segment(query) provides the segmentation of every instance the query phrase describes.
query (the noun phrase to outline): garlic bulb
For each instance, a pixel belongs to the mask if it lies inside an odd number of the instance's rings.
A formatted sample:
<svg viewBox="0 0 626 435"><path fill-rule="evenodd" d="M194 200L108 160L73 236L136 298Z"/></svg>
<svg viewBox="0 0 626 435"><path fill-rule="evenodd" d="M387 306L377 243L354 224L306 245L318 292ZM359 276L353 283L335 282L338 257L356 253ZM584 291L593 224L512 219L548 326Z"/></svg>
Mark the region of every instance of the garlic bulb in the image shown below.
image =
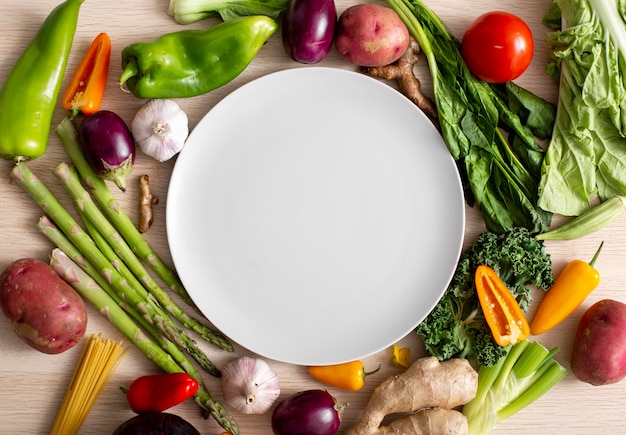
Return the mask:
<svg viewBox="0 0 626 435"><path fill-rule="evenodd" d="M262 414L268 411L281 392L277 375L266 362L260 359L245 356L236 359L225 365L222 370L222 386L225 402L236 410L246 414Z"/></svg>
<svg viewBox="0 0 626 435"><path fill-rule="evenodd" d="M161 162L168 160L178 153L182 149L189 134L188 121L187 115L174 100L167 99L151 99L138 110L131 124L131 131L136 144L144 153Z"/></svg>

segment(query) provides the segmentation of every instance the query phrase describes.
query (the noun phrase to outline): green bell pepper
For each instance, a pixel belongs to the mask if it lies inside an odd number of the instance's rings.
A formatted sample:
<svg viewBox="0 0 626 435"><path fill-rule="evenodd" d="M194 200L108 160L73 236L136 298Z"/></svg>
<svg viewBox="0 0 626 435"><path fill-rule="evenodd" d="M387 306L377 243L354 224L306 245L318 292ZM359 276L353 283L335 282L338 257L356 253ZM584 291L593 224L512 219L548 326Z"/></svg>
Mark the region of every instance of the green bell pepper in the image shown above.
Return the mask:
<svg viewBox="0 0 626 435"><path fill-rule="evenodd" d="M126 86L136 97L149 99L158 98L178 98L191 97L207 93L229 82L239 75L250 63L264 44L277 29L277 23L270 17L259 15L243 17L220 23L206 30L189 29L164 35L152 42L131 44L122 50L122 63L123 71L119 80L120 86Z"/></svg>
<svg viewBox="0 0 626 435"><path fill-rule="evenodd" d="M53 9L43 23L35 36L14 65L0 91L0 157L17 162L31 160L40 156L45 152L51 127L51 123L76 29L80 7L84 0L67 0Z"/></svg>

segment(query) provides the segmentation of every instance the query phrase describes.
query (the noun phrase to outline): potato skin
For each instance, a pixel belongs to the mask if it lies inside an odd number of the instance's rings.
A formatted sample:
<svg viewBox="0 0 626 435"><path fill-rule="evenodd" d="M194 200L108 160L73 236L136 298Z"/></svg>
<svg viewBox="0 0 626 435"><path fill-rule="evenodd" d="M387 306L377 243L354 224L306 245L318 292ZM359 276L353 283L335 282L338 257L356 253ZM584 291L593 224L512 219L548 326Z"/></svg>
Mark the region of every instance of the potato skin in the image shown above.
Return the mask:
<svg viewBox="0 0 626 435"><path fill-rule="evenodd" d="M80 295L55 272L47 263L31 258L23 258L12 263L0 274L0 307L17 335L25 342L38 351L49 354L57 354L65 351L77 344L85 334L87 323L87 313L85 305Z"/></svg>
<svg viewBox="0 0 626 435"><path fill-rule="evenodd" d="M394 10L388 7L374 4L358 4L345 9L338 20L335 44L337 51L347 60L356 65L366 67L375 67L388 65L399 59L409 46L409 36L408 29Z"/></svg>
<svg viewBox="0 0 626 435"><path fill-rule="evenodd" d="M597 386L610 384L618 382L626 376L626 304L610 299L604 299L593 304L584 314L580 321L575 339L571 360L571 369L575 376L580 380Z"/></svg>

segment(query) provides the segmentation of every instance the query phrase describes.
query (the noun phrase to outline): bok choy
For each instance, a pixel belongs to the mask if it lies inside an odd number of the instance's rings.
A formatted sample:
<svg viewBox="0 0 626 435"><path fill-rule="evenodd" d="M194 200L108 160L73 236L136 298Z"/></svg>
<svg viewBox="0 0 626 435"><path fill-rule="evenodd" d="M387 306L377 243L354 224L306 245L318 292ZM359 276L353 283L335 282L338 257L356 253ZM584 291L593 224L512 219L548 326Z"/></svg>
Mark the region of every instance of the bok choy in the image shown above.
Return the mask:
<svg viewBox="0 0 626 435"><path fill-rule="evenodd" d="M281 12L287 8L289 0L170 0L167 13L174 18L177 23L182 24L188 24L211 17L220 17L224 22L242 16L259 15L265 15L277 19Z"/></svg>
<svg viewBox="0 0 626 435"><path fill-rule="evenodd" d="M559 80L559 93L555 126L544 160L539 191L539 206L544 210L570 216L578 216L590 208L591 199L598 195L601 202L626 193L626 4L623 0L555 0L544 22L564 25L547 34L547 41L552 47L552 59L547 72Z"/></svg>

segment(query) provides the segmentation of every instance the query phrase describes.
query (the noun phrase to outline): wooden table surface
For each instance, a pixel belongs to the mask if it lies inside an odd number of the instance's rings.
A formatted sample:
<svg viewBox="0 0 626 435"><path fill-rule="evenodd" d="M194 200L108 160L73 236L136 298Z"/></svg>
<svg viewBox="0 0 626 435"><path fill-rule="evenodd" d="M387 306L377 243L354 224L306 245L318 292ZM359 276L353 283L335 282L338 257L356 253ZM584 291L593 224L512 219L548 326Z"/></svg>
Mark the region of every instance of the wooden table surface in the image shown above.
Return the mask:
<svg viewBox="0 0 626 435"><path fill-rule="evenodd" d="M48 434L78 356L80 345L60 355L47 355L36 352L18 339L6 321L0 321L0 434ZM129 123L144 101L120 90L116 84L121 70L121 49L129 44L141 40L151 40L163 34L182 29L167 13L168 0L87 0L83 4L63 90L87 46L99 32L107 32L111 37L113 49L108 86L102 108L115 111ZM626 404L626 382L596 388L579 381L570 373L561 383L533 405L499 425L493 434L610 434L625 433L623 409ZM601 240L605 241L603 252L596 265L603 277L600 286L568 320L539 338L547 347L559 346L561 350L556 359L568 368L576 326L584 310L599 299L610 298L626 302L626 220L620 219L594 235L570 242L547 242L547 250L552 255L555 274L569 261L575 259L590 259ZM517 82L551 101L556 101L557 87L544 73L547 51L544 41L546 29L540 22L551 0L530 0L523 2L508 0L428 0L427 4L441 17L457 37L482 12L497 9L515 12L530 25L536 39L536 51L530 69ZM34 228L41 212L24 191L9 180L10 162L0 161L0 196L0 268L20 258L31 257L47 260L52 247ZM116 426L133 415L118 387L127 385L139 376L159 370L133 347L80 429L81 434L110 434ZM31 0L24 2L3 2L0 6L0 80L4 80L12 66L57 0ZM153 191L160 199L153 226L146 236L161 256L170 262L165 229L166 197L170 173L176 159L161 164L139 153L126 194L116 193L127 213L136 220L138 199L137 177L150 174ZM294 67L307 67L291 61L284 52L278 31L264 47L246 71L226 86L205 95L177 101L188 114L191 128L222 98L243 84L271 72ZM381 371L367 379L366 388L356 393L327 388L341 400L349 404L344 415L344 428L357 418L373 387L397 370L387 364L390 354L387 350L363 359L367 368L382 362ZM282 389L281 399L303 389L324 387L307 376L304 367L269 361L279 375ZM29 166L56 192L63 192L50 171L67 157L56 135L51 133L47 153ZM205 435L219 434L221 428L211 419L203 420L195 403L187 402L170 410L188 419ZM270 415L246 416L234 413L244 435L270 434ZM88 332L101 332L114 340L123 336L90 306ZM475 210L467 209L466 246L484 229L480 215ZM212 359L220 366L234 357L250 353L238 346L234 355L209 346L205 348ZM399 344L412 349L412 360L424 353L417 335L409 333ZM356 69L333 51L318 65L347 69ZM205 380L214 396L221 400L220 381L207 375ZM421 78L425 92L431 92L430 78L422 68ZM53 119L53 129L65 115L59 104ZM337 0L338 13L357 1ZM204 28L217 21L203 21L187 27ZM276 129L281 127L277 118Z"/></svg>

